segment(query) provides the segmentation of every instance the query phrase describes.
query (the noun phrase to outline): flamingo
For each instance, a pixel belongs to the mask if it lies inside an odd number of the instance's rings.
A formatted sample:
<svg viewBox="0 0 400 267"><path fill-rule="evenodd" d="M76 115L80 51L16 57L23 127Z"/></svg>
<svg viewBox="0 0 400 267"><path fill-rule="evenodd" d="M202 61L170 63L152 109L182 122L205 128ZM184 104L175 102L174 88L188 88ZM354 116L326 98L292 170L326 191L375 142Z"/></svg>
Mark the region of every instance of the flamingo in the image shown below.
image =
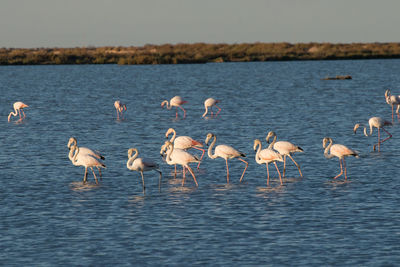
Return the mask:
<svg viewBox="0 0 400 267"><path fill-rule="evenodd" d="M333 179L337 179L339 177L343 174L343 165L344 167L345 180L347 180L347 170L346 166L345 159L346 156L350 156L359 157L357 152L345 146L340 144L336 144L332 145L333 141L332 142L332 138L326 137L323 140L323 148L325 148L324 152L324 156L327 158L338 157L339 159L341 171L338 175L333 178ZM326 147L327 142L330 144ZM329 152L330 154L327 153Z"/></svg>
<svg viewBox="0 0 400 267"><path fill-rule="evenodd" d="M176 120L178 117L178 107L183 110L184 114L183 118L187 117L186 116L186 110L180 105L187 103L187 101L183 101L181 97L179 96L173 96L175 97L171 98L169 102L166 100L165 100L161 103L161 107L163 108L165 104L167 109L171 109L174 105L176 108Z"/></svg>
<svg viewBox="0 0 400 267"><path fill-rule="evenodd" d="M185 178L185 168L187 168L191 174L193 178L196 185L197 186L199 185L198 184L195 176L192 170L188 164L190 163L199 162L199 159L191 154L181 149L176 148L175 150L173 143L169 142L171 141L166 141L162 148L160 152L162 156L166 149L167 156L166 157L166 161L169 165L178 164L182 166L183 170L183 175L182 186L184 186Z"/></svg>
<svg viewBox="0 0 400 267"><path fill-rule="evenodd" d="M219 109L218 110L218 111L215 115L216 118L217 116L221 110L222 109L215 104L220 102L220 101L213 98L209 98L204 101L205 111L202 117L204 117L206 116L208 112L208 108L210 108L211 114L211 118L213 115L212 107L214 106Z"/></svg>
<svg viewBox="0 0 400 267"><path fill-rule="evenodd" d="M283 156L270 148L262 149L262 145L260 140L255 138L253 148L256 152L255 159L258 164L266 164L267 172L267 185L269 185L269 171L268 164L273 162L275 166L279 175L279 177L281 185L283 185L283 184L280 172L278 167L276 163L276 161L283 161L282 157Z"/></svg>
<svg viewBox="0 0 400 267"><path fill-rule="evenodd" d="M156 163L150 160L141 158L137 158L138 156L138 149L136 148L130 148L128 151L128 156L127 167L128 169L133 171L137 171L141 173L143 188L143 194L145 194L145 185L144 181L143 172L148 171L154 170L156 171L160 174L159 181L159 191L161 191L161 183L162 173L159 169L159 165ZM133 152L135 152L136 153L132 156Z"/></svg>
<svg viewBox="0 0 400 267"><path fill-rule="evenodd" d="M400 106L400 95L396 96L395 95L391 95L389 88L385 93L385 97L387 104L391 105L392 109L392 124L394 121L394 106L397 105L396 113L399 121L400 121L400 116L399 112Z"/></svg>
<svg viewBox="0 0 400 267"><path fill-rule="evenodd" d="M114 106L116 110L117 114L117 120L121 119L119 118L119 114L121 114L121 118L123 116L123 112L125 109L125 111L127 110L126 105L122 103L118 100L117 99L114 103Z"/></svg>
<svg viewBox="0 0 400 267"><path fill-rule="evenodd" d="M87 181L87 173L88 173L87 169L90 168L92 172L96 182L97 185L99 183L98 182L97 178L93 169L93 167L102 168L106 168L106 166L93 156L89 154L85 154L80 152L80 148L75 144L74 143L70 149L69 156L69 158L73 164L73 165L78 166L84 166L85 168L85 172L83 182L84 185Z"/></svg>
<svg viewBox="0 0 400 267"><path fill-rule="evenodd" d="M270 148L272 148L277 151L283 156L284 167L283 168L283 172L282 176L285 177L286 158L287 156L291 159L298 169L301 177L303 177L302 174L299 164L295 161L291 155L296 152L303 152L302 148L291 143L287 141L280 141L276 142L277 136L275 132L271 131L267 134L266 140L268 144L271 137L275 137L269 147Z"/></svg>
<svg viewBox="0 0 400 267"><path fill-rule="evenodd" d="M392 123L383 119L379 117L371 117L369 120L370 133L368 135L367 130L367 129L364 125L364 135L367 136L371 136L373 132L373 127L374 127L378 129L378 143L373 145L373 149L375 152L376 148L376 145L378 145L378 153L380 150L380 144L391 138L393 136L382 126L391 125L392 125ZM389 136L380 142L380 129L383 129ZM353 131L355 134L357 130L360 126L360 124L358 122L354 127Z"/></svg>
<svg viewBox="0 0 400 267"><path fill-rule="evenodd" d="M170 134L173 134L172 138L169 140L174 144L174 148L177 148L185 150L192 148L202 151L202 154L199 162L197 168L198 170L205 152L205 149L199 148L204 146L203 145L202 143L196 140L195 140L188 136L180 136L176 137L176 132L173 128L169 128L166 133L165 136L167 139Z"/></svg>
<svg viewBox="0 0 400 267"><path fill-rule="evenodd" d="M23 110L24 108L28 107L30 107L22 102L18 101L13 104L14 112L10 112L8 116L8 122L10 122L11 115L16 116L19 114L20 119L17 121L19 122L23 120L26 116ZM21 113L22 111L23 117L22 119Z"/></svg>
<svg viewBox="0 0 400 267"><path fill-rule="evenodd" d="M81 154L88 154L92 156L93 157L97 158L99 160L105 160L105 157L102 155L97 151L96 152L86 147L79 147L80 150L79 150ZM72 145L77 145L77 141L76 138L72 137L71 136L68 142L67 147L70 149ZM97 168L99 172L100 178L102 177L101 169L102 168L98 167ZM72 163L75 163L72 161L71 159Z"/></svg>
<svg viewBox="0 0 400 267"><path fill-rule="evenodd" d="M216 136L212 133L208 133L206 137L205 143L208 145L209 139L214 138L212 142L208 148L208 156L212 159L214 159L218 157L225 159L226 163L227 175L227 182L229 185L229 174L228 159L236 158L241 161L245 163L246 165L244 170L239 181L240 182L241 182L244 176L246 170L248 166L248 162L242 159L241 157L245 157L247 156L243 153L238 151L232 147L227 145L219 145L215 147L214 154L212 154L212 149L216 142Z"/></svg>

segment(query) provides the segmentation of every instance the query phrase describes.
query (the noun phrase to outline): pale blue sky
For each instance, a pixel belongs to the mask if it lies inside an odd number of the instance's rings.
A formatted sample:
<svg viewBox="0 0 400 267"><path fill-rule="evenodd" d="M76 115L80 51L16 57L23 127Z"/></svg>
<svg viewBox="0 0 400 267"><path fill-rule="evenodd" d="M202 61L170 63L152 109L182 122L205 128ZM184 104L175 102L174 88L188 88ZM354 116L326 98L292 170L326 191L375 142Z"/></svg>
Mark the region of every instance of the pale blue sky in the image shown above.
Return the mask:
<svg viewBox="0 0 400 267"><path fill-rule="evenodd" d="M0 47L60 47L95 46L140 46L145 44L184 43L204 42L209 43L278 42L331 42L335 43L364 42L400 42L400 0L394 0L0 0Z"/></svg>

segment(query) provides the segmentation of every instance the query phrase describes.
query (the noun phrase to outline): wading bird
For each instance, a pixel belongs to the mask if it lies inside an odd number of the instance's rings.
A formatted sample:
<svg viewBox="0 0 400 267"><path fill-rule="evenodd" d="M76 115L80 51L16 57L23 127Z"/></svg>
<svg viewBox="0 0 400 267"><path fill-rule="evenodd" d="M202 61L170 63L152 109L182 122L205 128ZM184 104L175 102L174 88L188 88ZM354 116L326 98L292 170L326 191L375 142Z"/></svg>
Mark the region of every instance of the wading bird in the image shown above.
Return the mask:
<svg viewBox="0 0 400 267"><path fill-rule="evenodd" d="M378 143L373 145L373 149L375 152L376 148L376 145L378 145L378 153L380 150L380 144L386 141L392 137L392 136L387 130L383 128L383 126L390 125L392 125L392 123L388 121L386 121L379 117L371 117L369 120L370 133L368 135L367 130L367 129L364 125L364 135L367 136L371 136L373 132L373 127L374 127L378 129ZM381 142L380 137L380 129L383 129L389 136L383 140ZM355 134L357 130L360 126L360 124L358 123L354 125L353 131Z"/></svg>
<svg viewBox="0 0 400 267"><path fill-rule="evenodd" d="M183 119L184 118L186 117L186 110L180 105L182 105L188 102L187 101L183 101L181 97L179 96L174 96L173 99L172 97L168 103L168 100L164 100L161 104L162 109L166 104L166 108L170 110L173 106L176 108L176 120L178 117L178 106L184 113Z"/></svg>
<svg viewBox="0 0 400 267"><path fill-rule="evenodd" d="M333 141L332 142L332 138L326 137L323 140L324 155L327 158L338 157L339 159L341 171L338 175L333 178L334 179L338 178L339 177L343 174L343 168L344 170L345 180L347 180L347 170L345 161L345 157L347 156L351 156L358 157L358 153L355 151L345 146L340 144L336 144L332 145ZM329 142L329 146L326 146L327 142Z"/></svg>
<svg viewBox="0 0 400 267"><path fill-rule="evenodd" d="M169 141L174 144L174 148L177 149L181 149L186 150L192 148L202 151L202 154L199 162L197 168L198 170L205 152L205 149L199 147L203 147L202 143L188 136L180 136L176 137L176 132L173 128L169 128L166 133L165 136L167 139L170 134L173 134L172 138Z"/></svg>
<svg viewBox="0 0 400 267"><path fill-rule="evenodd" d="M214 154L212 154L212 150L216 142L216 137L213 133L208 133L205 142L207 145L211 138L214 138L212 142L208 148L208 155L211 159L215 159L218 157L225 159L226 163L227 177L227 182L229 185L229 174L228 159L236 158L241 161L245 163L246 165L244 170L239 181L240 182L241 182L244 176L246 170L248 166L248 162L242 159L241 157L245 157L247 156L243 153L238 151L232 147L227 145L219 145L215 147Z"/></svg>
<svg viewBox="0 0 400 267"><path fill-rule="evenodd" d="M291 155L296 152L303 152L302 148L291 143L287 141L276 141L277 137L276 133L272 131L270 131L267 136L266 139L267 143L269 143L269 138L274 137L272 142L268 148L272 148L277 151L283 156L283 160L284 164L283 170L282 177L285 177L286 157L288 156L291 159L298 169L301 177L302 177L302 173L299 164L295 161Z"/></svg>
<svg viewBox="0 0 400 267"><path fill-rule="evenodd" d="M216 118L219 113L220 113L221 109L221 108L216 105L216 104L220 102L219 100L215 100L214 98L209 98L204 101L205 111L202 117L204 117L206 116L208 112L208 108L210 108L211 113L211 117L213 116L213 112L212 107L215 106L218 110L218 111L215 115Z"/></svg>
<svg viewBox="0 0 400 267"><path fill-rule="evenodd" d="M273 162L275 166L278 173L281 185L283 184L281 175L278 167L276 163L276 161L283 161L282 157L283 156L270 148L262 149L262 145L260 140L255 138L253 148L256 152L255 159L258 164L266 164L267 172L267 185L269 185L269 169L268 164Z"/></svg>
<svg viewBox="0 0 400 267"><path fill-rule="evenodd" d="M143 174L143 172L148 171L152 171L152 170L156 171L160 174L159 179L159 191L161 191L161 185L162 173L159 169L159 165L156 163L148 159L138 158L138 149L136 148L130 148L128 151L128 156L127 167L129 170L136 171L141 173L143 188L143 194L145 194L145 184ZM135 153L136 154L132 155L134 151Z"/></svg>
<svg viewBox="0 0 400 267"><path fill-rule="evenodd" d="M397 106L396 111L397 117L400 122L400 116L399 112L400 106L400 97L399 95L395 96L396 95L391 95L389 88L385 93L385 97L387 104L391 105L392 109L392 124L394 121L394 106Z"/></svg>
<svg viewBox="0 0 400 267"><path fill-rule="evenodd" d="M126 105L122 103L118 100L114 102L114 106L116 110L117 114L117 120L121 119L120 118L120 114L122 119L123 115L123 111L126 111L127 110Z"/></svg>
<svg viewBox="0 0 400 267"><path fill-rule="evenodd" d="M8 123L9 121L10 123L11 115L15 116L19 115L20 119L17 121L19 122L26 118L23 108L30 107L22 102L18 101L13 104L14 112L10 112L8 116ZM22 111L23 116L22 118L21 113Z"/></svg>

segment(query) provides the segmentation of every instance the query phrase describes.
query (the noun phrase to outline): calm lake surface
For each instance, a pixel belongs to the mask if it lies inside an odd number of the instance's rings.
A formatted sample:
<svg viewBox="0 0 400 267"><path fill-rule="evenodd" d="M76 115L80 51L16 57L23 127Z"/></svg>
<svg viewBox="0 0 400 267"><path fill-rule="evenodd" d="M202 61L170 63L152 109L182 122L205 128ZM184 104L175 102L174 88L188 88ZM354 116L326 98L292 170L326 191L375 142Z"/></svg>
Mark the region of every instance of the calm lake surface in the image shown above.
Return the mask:
<svg viewBox="0 0 400 267"><path fill-rule="evenodd" d="M389 88L393 94L400 94L400 60L316 61L137 66L99 65L57 66L0 66L0 136L2 141L0 152L0 264L6 266L18 265L30 266L80 265L84 266L175 265L189 266L196 265L228 266L263 265L319 266L323 265L368 266L398 265L400 261L400 187L399 172L400 126L398 122L386 128L394 136L381 146L381 152L372 152L372 145L377 142L377 131L370 137L363 136L361 131L354 135L352 131L355 122L366 123L371 116L379 116L391 121L391 109L384 99L385 90ZM230 184L226 186L226 169L224 160L205 157L199 170L193 166L199 185L197 189L189 174L185 187L181 188L182 171L174 180L171 166L162 161L159 151L165 140L164 134L170 126L176 129L178 135L188 135L204 143L208 131L217 134L217 144L228 144L247 154L248 167L243 182L238 183L245 164L237 159L230 160ZM289 160L283 186L281 186L274 165L270 165L271 182L267 188L265 165L259 165L254 161L253 141L258 137L266 147L265 137L270 130L276 131L279 140L291 141L304 149L304 153L296 153L294 157L301 167L305 177L301 178L295 165ZM92 173L88 174L89 185L82 186L84 168L73 166L68 157L67 141L72 135L78 139L78 145L101 151L106 157L102 181L95 187ZM127 149L137 147L140 155L157 161L163 173L162 190L158 192L158 173L145 172L147 191L143 197L140 173L126 169ZM322 140L325 136L360 152L360 158L346 158L349 180L344 183L344 177L332 180L340 171L338 158L326 159L323 155ZM161 101L180 94L186 101L187 118L175 120L175 111L160 108ZM24 110L27 117L24 123L6 122L14 101L22 101L30 106ZM217 118L202 118L204 100L209 97L219 98L222 111ZM117 121L113 102L118 99L125 103L128 109L123 120ZM351 75L353 80L321 80L324 76ZM192 154L201 155L200 151L192 150Z"/></svg>

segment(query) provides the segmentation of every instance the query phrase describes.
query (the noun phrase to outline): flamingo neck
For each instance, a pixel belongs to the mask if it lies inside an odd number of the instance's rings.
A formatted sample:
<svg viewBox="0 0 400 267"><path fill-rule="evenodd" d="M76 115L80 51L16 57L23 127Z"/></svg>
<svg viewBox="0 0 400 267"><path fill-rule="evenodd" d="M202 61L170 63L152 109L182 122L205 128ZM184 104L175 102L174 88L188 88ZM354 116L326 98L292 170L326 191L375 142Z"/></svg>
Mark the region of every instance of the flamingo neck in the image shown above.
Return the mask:
<svg viewBox="0 0 400 267"><path fill-rule="evenodd" d="M276 142L277 137L275 134L273 140L271 143L272 144L269 144L268 148L271 149L273 149L273 147Z"/></svg>
<svg viewBox="0 0 400 267"><path fill-rule="evenodd" d="M201 116L204 117L205 117L208 112L208 106L205 105L205 111L203 115Z"/></svg>
<svg viewBox="0 0 400 267"><path fill-rule="evenodd" d="M130 156L127 162L127 168L131 170L132 170L133 161L138 157L138 153L137 149L134 149L135 153L133 156Z"/></svg>
<svg viewBox="0 0 400 267"><path fill-rule="evenodd" d="M71 161L73 164L77 161L77 157L79 152L79 147L77 147L76 142L70 149L69 154L68 156Z"/></svg>
<svg viewBox="0 0 400 267"><path fill-rule="evenodd" d="M324 156L327 158L331 158L335 156L331 154L329 154L330 150L331 147L333 142L331 138L329 138L329 145L325 148L324 152Z"/></svg>
<svg viewBox="0 0 400 267"><path fill-rule="evenodd" d="M213 159L217 158L217 155L215 154L215 150L213 155L212 153L212 150L216 142L216 137L217 136L213 135L213 140L209 147L208 148L208 154L209 158Z"/></svg>
<svg viewBox="0 0 400 267"><path fill-rule="evenodd" d="M15 108L15 112L10 112L8 116L8 123L10 120L11 115L16 116L18 115L16 114L18 114L16 109Z"/></svg>
<svg viewBox="0 0 400 267"><path fill-rule="evenodd" d="M172 144L175 140L176 136L176 132L173 128L172 131L172 133L173 135L171 139L170 140L170 141ZM169 132L168 137L170 134Z"/></svg>
<svg viewBox="0 0 400 267"><path fill-rule="evenodd" d="M260 157L259 158L259 154L260 152L262 147L261 142L258 142L254 145L257 147L257 151L255 157L255 159L258 164L263 164L264 162L263 163Z"/></svg>
<svg viewBox="0 0 400 267"><path fill-rule="evenodd" d="M174 147L172 143L171 142L168 146L166 161L167 163L171 163L172 162L171 155L174 149Z"/></svg>
<svg viewBox="0 0 400 267"><path fill-rule="evenodd" d="M162 103L162 106L166 105L167 110L168 109L171 109L172 107L171 105L170 107L168 100L164 100Z"/></svg>

